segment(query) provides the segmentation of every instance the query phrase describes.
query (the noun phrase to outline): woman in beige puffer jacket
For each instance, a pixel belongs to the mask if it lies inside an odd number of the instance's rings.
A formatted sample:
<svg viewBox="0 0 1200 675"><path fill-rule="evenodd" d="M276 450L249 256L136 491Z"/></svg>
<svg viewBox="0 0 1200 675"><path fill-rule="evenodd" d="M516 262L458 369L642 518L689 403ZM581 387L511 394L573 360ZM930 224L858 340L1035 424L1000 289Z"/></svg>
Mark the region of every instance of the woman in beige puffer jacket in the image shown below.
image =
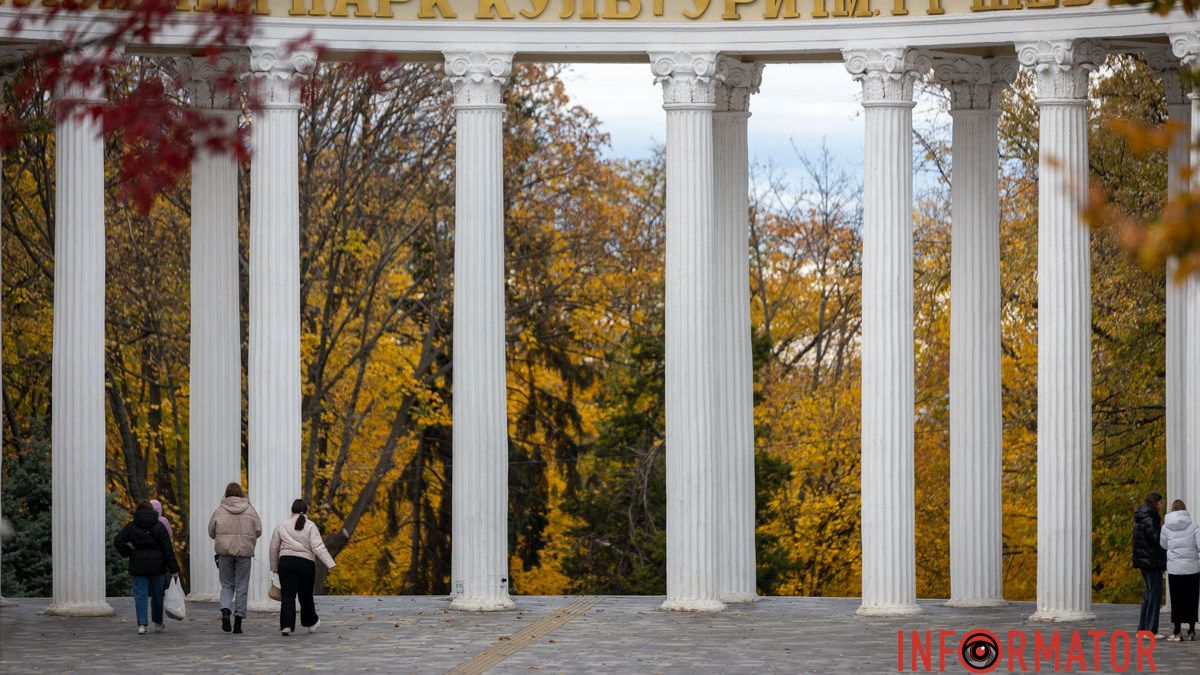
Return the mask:
<svg viewBox="0 0 1200 675"><path fill-rule="evenodd" d="M247 498L239 483L228 483L224 498L211 517L208 528L209 537L215 540L214 546L221 585L222 630L231 632L230 615L234 614L233 633L242 633L242 622L246 614L251 565L257 540L262 534L261 519Z"/></svg>

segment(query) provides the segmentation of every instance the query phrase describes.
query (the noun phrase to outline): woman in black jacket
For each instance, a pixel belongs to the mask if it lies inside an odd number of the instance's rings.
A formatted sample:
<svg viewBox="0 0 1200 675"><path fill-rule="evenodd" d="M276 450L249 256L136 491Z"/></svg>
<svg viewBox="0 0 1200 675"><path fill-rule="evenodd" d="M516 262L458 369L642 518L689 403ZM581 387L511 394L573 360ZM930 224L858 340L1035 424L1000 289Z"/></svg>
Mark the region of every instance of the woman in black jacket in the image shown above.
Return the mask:
<svg viewBox="0 0 1200 675"><path fill-rule="evenodd" d="M156 632L162 632L165 628L163 622L163 592L167 574L178 575L179 569L172 547L170 538L149 501L142 501L138 504L132 521L123 528L114 539L114 546L121 555L129 559L129 571L132 581L139 634L145 634L147 625L147 600L149 600Z"/></svg>
<svg viewBox="0 0 1200 675"><path fill-rule="evenodd" d="M1146 497L1143 504L1139 505L1133 514L1132 551L1133 566L1141 570L1144 587L1138 630L1158 634L1160 609L1163 593L1163 573L1166 568L1166 550L1160 545L1159 538L1162 522L1161 511L1163 496L1156 492L1151 492Z"/></svg>

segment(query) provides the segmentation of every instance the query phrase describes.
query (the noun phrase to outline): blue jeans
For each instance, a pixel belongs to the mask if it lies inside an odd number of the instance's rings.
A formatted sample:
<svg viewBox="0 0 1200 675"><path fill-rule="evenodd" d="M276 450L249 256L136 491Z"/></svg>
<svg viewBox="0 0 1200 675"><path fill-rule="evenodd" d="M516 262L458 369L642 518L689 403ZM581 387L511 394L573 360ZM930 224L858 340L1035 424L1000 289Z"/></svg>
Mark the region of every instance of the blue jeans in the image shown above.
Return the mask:
<svg viewBox="0 0 1200 675"><path fill-rule="evenodd" d="M1141 571L1144 583L1144 590L1138 627L1138 631L1148 631L1152 633L1157 633L1159 629L1159 617L1163 592L1163 571L1142 569Z"/></svg>
<svg viewBox="0 0 1200 675"><path fill-rule="evenodd" d="M163 597L166 577L161 575L152 577L140 576L131 576L134 595L137 623L140 627L148 625L147 618L147 603L149 599L152 619L155 624L163 624Z"/></svg>

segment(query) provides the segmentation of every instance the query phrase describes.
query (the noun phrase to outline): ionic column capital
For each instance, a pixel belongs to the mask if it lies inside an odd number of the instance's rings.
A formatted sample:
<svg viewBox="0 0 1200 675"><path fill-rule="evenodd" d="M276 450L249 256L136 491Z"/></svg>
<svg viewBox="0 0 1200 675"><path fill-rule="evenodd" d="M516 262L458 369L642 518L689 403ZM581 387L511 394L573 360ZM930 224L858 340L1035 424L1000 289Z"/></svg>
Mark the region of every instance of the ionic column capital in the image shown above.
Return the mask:
<svg viewBox="0 0 1200 675"><path fill-rule="evenodd" d="M718 57L715 67L715 98L716 112L748 113L750 97L760 90L763 64L742 62L734 58L722 55Z"/></svg>
<svg viewBox="0 0 1200 675"><path fill-rule="evenodd" d="M316 65L316 53L309 50L292 50L276 46L252 46L249 51L249 69L245 76L253 87L253 92L258 98L258 102L264 109L299 109L301 88L305 79L314 72Z"/></svg>
<svg viewBox="0 0 1200 675"><path fill-rule="evenodd" d="M445 53L444 71L446 82L452 86L454 97L453 107L457 109L470 108L503 108L502 98L503 90L512 72L512 52L501 52L460 51Z"/></svg>
<svg viewBox="0 0 1200 675"><path fill-rule="evenodd" d="M1179 59L1181 66L1186 69L1192 70L1200 68L1200 31L1190 31L1185 33L1173 34L1169 36L1172 51L1175 57ZM1191 91L1186 93L1187 98L1194 101L1200 100L1200 87L1193 86Z"/></svg>
<svg viewBox="0 0 1200 675"><path fill-rule="evenodd" d="M953 57L932 57L934 80L950 93L952 111L981 111L998 112L1001 93L1012 83L1018 68L1017 59L1009 57L983 58L957 56Z"/></svg>
<svg viewBox="0 0 1200 675"><path fill-rule="evenodd" d="M863 86L863 102L864 106L881 105L912 105L914 81L930 69L930 60L927 55L905 47L894 48L844 49L843 54L846 70Z"/></svg>
<svg viewBox="0 0 1200 675"><path fill-rule="evenodd" d="M171 60L178 82L187 90L193 107L206 110L241 110L240 93L236 84L238 79L244 76L249 70L249 55L244 52L227 52L220 55L214 60L204 57L178 57Z"/></svg>
<svg viewBox="0 0 1200 675"><path fill-rule="evenodd" d="M1037 100L1039 104L1051 103L1085 103L1088 96L1088 74L1104 63L1107 51L1097 43L1083 40L1044 40L1035 42L1017 44L1018 58L1021 64L1032 71L1035 78Z"/></svg>
<svg viewBox="0 0 1200 675"><path fill-rule="evenodd" d="M34 47L26 45L8 45L6 46L0 46L0 86L4 85L20 70L27 55L33 51Z"/></svg>
<svg viewBox="0 0 1200 675"><path fill-rule="evenodd" d="M665 109L673 108L714 109L716 102L716 87L717 53L708 51L702 52L675 51L677 52L653 52L649 54L655 84L662 84Z"/></svg>
<svg viewBox="0 0 1200 675"><path fill-rule="evenodd" d="M1186 97L1180 75L1181 66L1180 59L1174 55L1172 48L1168 45L1155 45L1144 47L1139 50L1148 67L1163 83L1166 102L1166 106L1186 105Z"/></svg>
<svg viewBox="0 0 1200 675"><path fill-rule="evenodd" d="M103 75L106 70L119 64L123 56L123 47L115 47L110 50L105 48L89 48L68 51L62 55L63 70L70 70L89 60L101 62L93 71L87 81L79 81L68 75L59 78L53 97L57 106L94 105L102 105L107 102L106 83Z"/></svg>
<svg viewBox="0 0 1200 675"><path fill-rule="evenodd" d="M1191 69L1200 67L1200 30L1194 30L1190 32L1171 34L1169 38L1173 55L1179 59L1183 67Z"/></svg>

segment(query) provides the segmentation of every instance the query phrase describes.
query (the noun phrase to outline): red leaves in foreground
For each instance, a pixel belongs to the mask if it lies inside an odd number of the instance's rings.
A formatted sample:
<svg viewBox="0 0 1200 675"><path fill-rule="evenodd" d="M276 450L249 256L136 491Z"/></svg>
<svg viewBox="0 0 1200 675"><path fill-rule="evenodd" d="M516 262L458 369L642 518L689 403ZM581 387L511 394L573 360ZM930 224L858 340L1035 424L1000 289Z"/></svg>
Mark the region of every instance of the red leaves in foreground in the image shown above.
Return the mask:
<svg viewBox="0 0 1200 675"><path fill-rule="evenodd" d="M225 128L219 119L187 105L179 86L166 70L133 80L128 87L113 87L111 80L125 62L122 45L154 42L168 30L181 36L180 41L216 63L218 56L230 46L246 44L257 31L249 0L237 0L228 6L205 12L176 13L176 0L61 0L50 6L18 5L19 15L7 28L10 35L18 36L32 27L47 24L62 25L62 41L33 48L21 60L3 64L2 76L13 75L11 104L0 116L0 148L6 149L18 142L34 120L28 117L33 100L50 92L70 92L66 98L80 100L56 105L56 115L79 115L95 119L104 138L122 141L117 177L123 197L140 210L149 210L156 196L187 175L197 145L214 152L248 156L248 149L238 128ZM215 85L231 91L237 86L236 73L219 76ZM124 10L99 16L82 12L96 8ZM107 97L104 104L91 102Z"/></svg>
<svg viewBox="0 0 1200 675"><path fill-rule="evenodd" d="M108 92L104 105L83 101L58 106L56 114L84 115L96 119L104 137L122 142L117 171L122 197L143 212L151 208L157 196L188 176L192 158L199 148L215 153L230 153L244 160L250 153L241 129L226 127L220 118L189 105L177 73L153 68L121 86L109 86L125 62L122 44L164 43L164 32L174 37L192 53L206 58L218 70L210 86L253 111L259 108L256 99L239 90L240 72L220 71L220 57L230 49L246 45L257 30L253 0L233 0L227 6L205 11L175 12L177 0L61 0L49 7L18 6L20 13L7 30L17 36L29 27L56 22L62 26L63 41L31 50L21 62L0 63L0 78L16 72L12 88L12 105L0 117L0 150L17 144L33 120L22 116L34 99L55 91ZM353 73L369 79L375 88L382 88L381 68L398 63L395 54L371 52L355 56ZM315 51L320 59L326 53L307 36L284 47L289 51ZM102 18L81 12L96 8L125 10L109 13Z"/></svg>

